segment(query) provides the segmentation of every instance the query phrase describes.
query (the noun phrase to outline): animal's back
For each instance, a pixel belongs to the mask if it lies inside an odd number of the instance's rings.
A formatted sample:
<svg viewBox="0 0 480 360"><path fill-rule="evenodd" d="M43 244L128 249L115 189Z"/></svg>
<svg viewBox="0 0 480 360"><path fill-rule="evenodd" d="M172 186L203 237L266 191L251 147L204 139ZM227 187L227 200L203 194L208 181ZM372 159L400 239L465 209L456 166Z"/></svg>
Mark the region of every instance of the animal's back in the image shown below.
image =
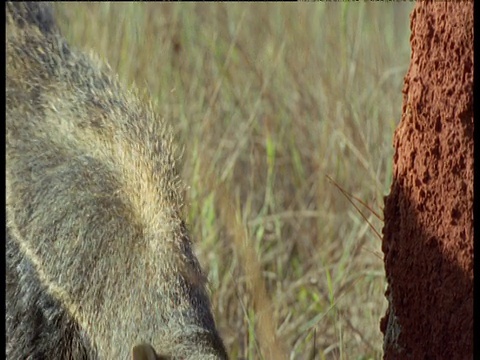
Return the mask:
<svg viewBox="0 0 480 360"><path fill-rule="evenodd" d="M69 47L56 27L51 9L45 4L7 3L7 68L6 91L7 169L6 173L7 201L7 354L9 358L95 358L104 359L128 357L132 345L149 342L157 351L174 358L226 358L224 347L215 327L205 286L205 278L193 253L189 237L181 217L182 187L177 175L171 136L166 123L155 115L148 104L143 104L135 94L124 89L108 69L93 59Z"/></svg>

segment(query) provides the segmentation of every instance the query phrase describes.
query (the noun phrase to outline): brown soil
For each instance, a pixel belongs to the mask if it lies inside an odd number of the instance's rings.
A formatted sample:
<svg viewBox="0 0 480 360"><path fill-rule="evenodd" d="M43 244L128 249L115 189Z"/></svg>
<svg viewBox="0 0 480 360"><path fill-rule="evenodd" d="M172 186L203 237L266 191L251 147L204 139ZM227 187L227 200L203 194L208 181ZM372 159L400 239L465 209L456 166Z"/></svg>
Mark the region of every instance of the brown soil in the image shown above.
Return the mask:
<svg viewBox="0 0 480 360"><path fill-rule="evenodd" d="M383 239L383 248L388 285L387 295L389 307L380 327L384 335L384 359L472 359L473 343L473 144L473 2L421 2L417 3L411 16L411 64L404 83L403 115L394 137L394 178L390 193L385 200Z"/></svg>

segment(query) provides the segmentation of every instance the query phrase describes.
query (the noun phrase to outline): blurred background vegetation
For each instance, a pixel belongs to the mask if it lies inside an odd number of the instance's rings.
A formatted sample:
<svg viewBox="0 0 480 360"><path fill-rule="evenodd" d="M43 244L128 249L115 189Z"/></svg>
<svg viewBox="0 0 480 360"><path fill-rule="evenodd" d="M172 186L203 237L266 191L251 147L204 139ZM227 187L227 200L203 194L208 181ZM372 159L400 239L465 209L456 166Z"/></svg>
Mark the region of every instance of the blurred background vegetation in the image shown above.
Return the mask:
<svg viewBox="0 0 480 360"><path fill-rule="evenodd" d="M126 87L136 86L146 98L151 98L159 114L170 121L183 156L179 166L188 189L185 194L185 215L201 262L208 274L215 319L232 359L377 359L382 357L382 336L378 323L386 309L384 272L381 249L381 240L383 196L389 192L393 154L392 141L394 129L401 116L403 78L409 66L409 15L414 3L344 3L318 2L293 4L159 3L61 3L56 5L60 25L67 38L77 47L90 50L109 63ZM331 177L342 188L367 204L369 209L360 206L363 216L327 177Z"/></svg>

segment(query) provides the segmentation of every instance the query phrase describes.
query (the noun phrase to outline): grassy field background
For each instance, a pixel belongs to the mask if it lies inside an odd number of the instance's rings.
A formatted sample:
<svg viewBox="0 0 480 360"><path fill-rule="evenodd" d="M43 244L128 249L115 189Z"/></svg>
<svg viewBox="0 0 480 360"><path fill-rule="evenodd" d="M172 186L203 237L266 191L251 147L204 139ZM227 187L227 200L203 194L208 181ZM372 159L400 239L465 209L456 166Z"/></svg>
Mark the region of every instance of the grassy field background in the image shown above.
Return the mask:
<svg viewBox="0 0 480 360"><path fill-rule="evenodd" d="M384 272L381 249L382 208L391 180L393 132L401 114L403 77L409 65L409 15L414 3L320 3L236 4L214 3L155 4L65 3L56 5L60 25L67 38L77 47L93 51L112 66L126 86L136 85L146 97L151 97L159 113L171 122L184 157L179 166L187 186L185 214L201 262L208 274L215 319L232 359L377 359L382 357L382 335L379 329L379 321L386 309ZM365 219L327 177L331 177L343 188L369 205L370 210L362 208Z"/></svg>

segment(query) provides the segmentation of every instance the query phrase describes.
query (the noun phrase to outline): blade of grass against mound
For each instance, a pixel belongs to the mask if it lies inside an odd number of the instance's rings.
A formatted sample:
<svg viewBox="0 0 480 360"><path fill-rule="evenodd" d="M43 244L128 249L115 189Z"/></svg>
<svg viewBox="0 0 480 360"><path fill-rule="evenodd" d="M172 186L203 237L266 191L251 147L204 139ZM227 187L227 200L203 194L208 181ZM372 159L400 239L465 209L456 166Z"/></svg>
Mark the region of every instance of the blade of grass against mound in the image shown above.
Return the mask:
<svg viewBox="0 0 480 360"><path fill-rule="evenodd" d="M325 175L330 182L341 192L354 207L365 221L369 224L370 227L377 237L381 240L382 238L378 231L376 229L373 225L353 201L351 200L352 198L359 202L362 205L368 209L369 209L372 214L376 216L379 220L383 221L383 220L371 207L366 204L360 199L354 196L345 190L336 182L328 175Z"/></svg>

